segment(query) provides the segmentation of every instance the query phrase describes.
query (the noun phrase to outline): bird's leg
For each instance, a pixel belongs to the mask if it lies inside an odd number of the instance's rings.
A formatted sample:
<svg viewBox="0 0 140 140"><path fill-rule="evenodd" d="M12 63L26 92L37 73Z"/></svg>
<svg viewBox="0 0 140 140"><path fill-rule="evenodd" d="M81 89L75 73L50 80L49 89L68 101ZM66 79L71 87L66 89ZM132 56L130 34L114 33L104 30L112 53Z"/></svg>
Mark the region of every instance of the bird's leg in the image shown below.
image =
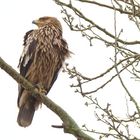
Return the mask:
<svg viewBox="0 0 140 140"><path fill-rule="evenodd" d="M40 83L39 83L35 85L36 88L40 95L41 93L41 95L44 94L45 95L47 91L45 90L43 85Z"/></svg>
<svg viewBox="0 0 140 140"><path fill-rule="evenodd" d="M35 96L38 101L40 105L41 108L42 106L42 95L45 95L47 91L45 90L43 85L40 83L38 84L36 84L35 87L37 91L39 94L36 94Z"/></svg>

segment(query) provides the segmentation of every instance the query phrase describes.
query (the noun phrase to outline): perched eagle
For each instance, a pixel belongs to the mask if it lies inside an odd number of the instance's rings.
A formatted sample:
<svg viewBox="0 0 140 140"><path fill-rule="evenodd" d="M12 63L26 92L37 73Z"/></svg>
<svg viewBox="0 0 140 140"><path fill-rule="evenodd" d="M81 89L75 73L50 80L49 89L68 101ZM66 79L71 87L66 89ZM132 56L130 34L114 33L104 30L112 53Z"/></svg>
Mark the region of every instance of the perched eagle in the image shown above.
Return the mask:
<svg viewBox="0 0 140 140"><path fill-rule="evenodd" d="M38 85L45 90L47 95L48 93L56 79L59 71L62 66L62 65L66 58L68 58L70 54L70 52L68 49L67 42L63 39L62 34L62 27L60 22L54 17L50 17L46 16L48 17L42 17L37 20L33 20L33 24L36 24L38 28L27 32L25 36L24 37L24 48L19 62L20 74L28 80L34 85ZM34 114L35 111L38 107L41 102L41 101L30 94L28 94L29 91L25 89L19 83L19 90L18 99L17 104L18 102L19 111L17 119L18 124L23 127L26 127L30 125L32 121Z"/></svg>

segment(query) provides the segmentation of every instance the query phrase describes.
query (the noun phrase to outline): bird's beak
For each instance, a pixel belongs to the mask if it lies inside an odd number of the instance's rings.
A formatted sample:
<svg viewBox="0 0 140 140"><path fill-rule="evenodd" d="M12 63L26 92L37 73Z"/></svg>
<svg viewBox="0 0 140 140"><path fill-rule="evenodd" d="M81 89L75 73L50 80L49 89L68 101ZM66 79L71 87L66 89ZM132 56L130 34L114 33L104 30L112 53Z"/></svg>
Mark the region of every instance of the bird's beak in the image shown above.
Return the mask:
<svg viewBox="0 0 140 140"><path fill-rule="evenodd" d="M32 23L37 25L38 24L38 20L33 20Z"/></svg>

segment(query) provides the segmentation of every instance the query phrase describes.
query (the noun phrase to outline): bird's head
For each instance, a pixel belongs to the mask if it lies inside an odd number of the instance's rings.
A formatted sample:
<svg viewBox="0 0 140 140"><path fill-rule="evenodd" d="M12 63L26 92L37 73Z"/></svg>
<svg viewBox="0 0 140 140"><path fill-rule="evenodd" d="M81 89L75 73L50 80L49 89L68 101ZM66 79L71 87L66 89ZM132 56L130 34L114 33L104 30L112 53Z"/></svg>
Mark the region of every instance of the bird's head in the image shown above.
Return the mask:
<svg viewBox="0 0 140 140"><path fill-rule="evenodd" d="M62 29L62 28L61 24L57 18L53 17L46 16L44 17L40 17L39 19L35 20L34 19L32 23L38 26L38 28L42 27L46 25L52 25L60 29L61 31Z"/></svg>

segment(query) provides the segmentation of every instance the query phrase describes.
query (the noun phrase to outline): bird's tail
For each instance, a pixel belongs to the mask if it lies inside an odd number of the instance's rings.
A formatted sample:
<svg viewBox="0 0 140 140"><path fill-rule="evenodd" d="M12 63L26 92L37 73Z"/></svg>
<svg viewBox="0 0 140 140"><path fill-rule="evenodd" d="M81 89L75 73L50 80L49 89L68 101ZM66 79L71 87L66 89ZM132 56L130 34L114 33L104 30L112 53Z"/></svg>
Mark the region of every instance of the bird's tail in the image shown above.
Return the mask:
<svg viewBox="0 0 140 140"><path fill-rule="evenodd" d="M33 119L33 118L35 111L35 102L33 102L29 100L27 100L25 104L20 107L19 106L19 111L17 119L18 124L23 127L26 127L30 125Z"/></svg>

